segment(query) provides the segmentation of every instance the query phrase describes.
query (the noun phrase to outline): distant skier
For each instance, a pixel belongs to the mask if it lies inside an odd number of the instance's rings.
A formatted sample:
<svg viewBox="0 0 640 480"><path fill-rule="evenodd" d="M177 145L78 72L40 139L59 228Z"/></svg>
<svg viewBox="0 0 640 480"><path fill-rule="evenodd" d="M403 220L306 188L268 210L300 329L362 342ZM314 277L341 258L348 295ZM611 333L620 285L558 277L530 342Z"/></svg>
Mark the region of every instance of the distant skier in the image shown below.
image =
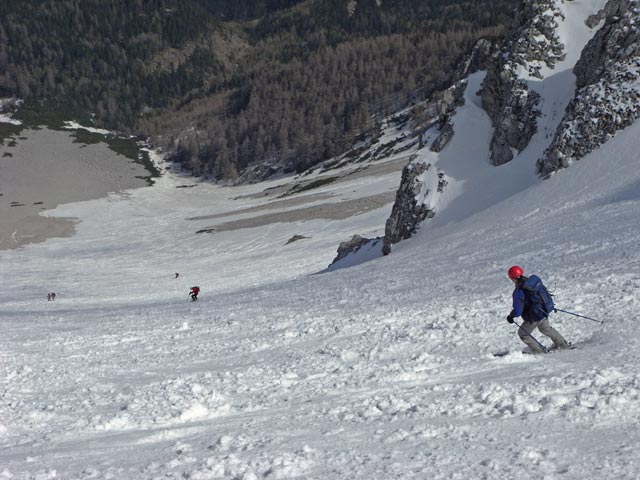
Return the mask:
<svg viewBox="0 0 640 480"><path fill-rule="evenodd" d="M56 295L53 291L50 295L51 295L51 301L54 301L56 297Z"/></svg>
<svg viewBox="0 0 640 480"><path fill-rule="evenodd" d="M51 293L48 293L47 296L47 300L50 301L51 301L52 297L51 299Z"/></svg>
<svg viewBox="0 0 640 480"><path fill-rule="evenodd" d="M194 286L192 287L191 288L189 293L190 297L191 295L192 301L196 301L200 290L198 286Z"/></svg>
<svg viewBox="0 0 640 480"><path fill-rule="evenodd" d="M555 348L567 348L571 346L558 331L549 325L548 316L553 310L553 300L537 276L526 277L522 268L516 265L511 267L508 271L508 277L514 282L515 286L513 293L513 309L507 317L508 323L513 324L515 317L522 317L523 321L518 330L519 337L530 349L531 353L539 353L543 351L539 344L531 337L532 333L537 329L544 335L548 337L553 341Z"/></svg>
<svg viewBox="0 0 640 480"><path fill-rule="evenodd" d="M179 277L179 273L175 273L175 277L173 278L177 279Z"/></svg>

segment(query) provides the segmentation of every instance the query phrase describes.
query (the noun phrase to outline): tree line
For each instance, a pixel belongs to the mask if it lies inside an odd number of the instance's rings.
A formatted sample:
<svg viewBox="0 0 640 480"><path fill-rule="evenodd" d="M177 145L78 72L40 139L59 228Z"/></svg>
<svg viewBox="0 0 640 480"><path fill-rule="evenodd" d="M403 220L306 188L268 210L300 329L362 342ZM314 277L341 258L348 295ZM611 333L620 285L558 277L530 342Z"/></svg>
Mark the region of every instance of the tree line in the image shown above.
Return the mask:
<svg viewBox="0 0 640 480"><path fill-rule="evenodd" d="M276 170L301 171L344 151L359 136L375 129L379 116L425 98L448 83L456 65L479 38L501 39L512 22L518 5L508 0L397 0L388 3L375 0L237 0L233 3L220 0L56 0L11 2L0 0L0 95L17 95L26 99L54 98L65 102L72 111L91 112L100 126L151 137L197 175L231 179L256 166L260 177Z"/></svg>

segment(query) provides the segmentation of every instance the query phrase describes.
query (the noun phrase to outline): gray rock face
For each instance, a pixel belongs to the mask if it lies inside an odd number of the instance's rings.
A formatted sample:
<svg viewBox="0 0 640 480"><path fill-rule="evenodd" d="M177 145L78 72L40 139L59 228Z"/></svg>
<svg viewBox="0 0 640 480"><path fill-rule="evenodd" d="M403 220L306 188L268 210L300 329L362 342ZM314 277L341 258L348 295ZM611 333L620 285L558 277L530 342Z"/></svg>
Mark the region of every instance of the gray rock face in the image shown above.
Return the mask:
<svg viewBox="0 0 640 480"><path fill-rule="evenodd" d="M453 138L454 132L453 125L449 122L447 118L440 130L440 134L432 144L430 150L434 152L440 152L449 142Z"/></svg>
<svg viewBox="0 0 640 480"><path fill-rule="evenodd" d="M523 71L532 77L542 78L540 71L543 64L551 68L564 58L564 47L556 35L557 19L562 17L562 13L554 0L537 0L525 2L520 18L520 24L501 53L496 55L492 67L488 70L481 93L483 105L493 123L494 131L490 147L491 164L498 166L511 161L516 153L526 148L536 131L536 120L539 113L537 106L539 102L539 95L529 89L525 82L518 78L518 73Z"/></svg>
<svg viewBox="0 0 640 480"><path fill-rule="evenodd" d="M550 68L554 67L557 63L565 58L564 46L560 41L557 35L558 19L564 19L563 14L556 0L529 0L524 3L520 18L521 26L516 31L506 48L506 62L523 67L530 76L537 78L543 78L540 72L543 64Z"/></svg>
<svg viewBox="0 0 640 480"><path fill-rule="evenodd" d="M619 2L615 1L608 1L604 8L596 14L589 17L586 21L586 25L590 28L595 28L601 21L606 20L607 17L617 14L617 10L619 7Z"/></svg>
<svg viewBox="0 0 640 480"><path fill-rule="evenodd" d="M387 220L385 226L385 234L383 242L383 253L389 254L391 245L401 240L410 238L412 234L416 231L418 226L424 219L432 217L436 213L417 200L418 193L421 192L423 185L420 179L425 172L431 168L430 164L412 161L403 169L401 183L396 195L396 199L390 216Z"/></svg>
<svg viewBox="0 0 640 480"><path fill-rule="evenodd" d="M468 59L459 66L454 77L454 82L458 82L473 73L487 68L493 60L494 51L497 47L487 39L481 39L476 42Z"/></svg>
<svg viewBox="0 0 640 480"><path fill-rule="evenodd" d="M540 175L547 175L598 147L615 133L640 117L640 0L609 0L603 11L587 20L588 26L606 22L585 49L575 69L578 90L544 158L537 162ZM527 147L536 131L540 96L528 88L526 79L543 78L543 69L551 68L564 59L565 50L556 33L558 21L562 16L560 0L529 0L524 3L518 27L505 47L499 53L492 53L489 45L479 44L477 62L470 59L461 68L461 72L484 68L487 72L480 94L484 107L493 122L494 133L491 143L491 163L499 166L509 161L519 152ZM439 194L447 187L447 175L424 160L416 157L405 167L391 215L386 222L383 253L389 254L392 244L411 237L424 220L434 216ZM452 88L433 105L430 127L439 133L430 148L437 152L445 148L454 134L450 118L462 97L462 89Z"/></svg>
<svg viewBox="0 0 640 480"><path fill-rule="evenodd" d="M638 30L636 25L640 12L636 12L636 20L633 19L633 4L638 2L627 0L610 0L602 11L592 18L603 20L602 15L604 14L605 25L595 34L593 39L587 44L574 68L573 72L576 76L576 85L578 89L598 82L606 73L606 67L612 67L611 63L615 61L624 63L631 60L638 51ZM594 24L590 17L586 24Z"/></svg>
<svg viewBox="0 0 640 480"><path fill-rule="evenodd" d="M350 240L340 243L337 251L337 255L334 259L331 264L332 265L346 257L351 254L356 252L363 246L376 239L371 239L355 234Z"/></svg>
<svg viewBox="0 0 640 480"><path fill-rule="evenodd" d="M427 205L427 200L443 192L447 184L444 172L437 171L429 164L414 156L403 170L400 186L396 194L396 199L390 217L386 220L383 242L383 254L390 253L392 244L411 237L416 231L422 221L435 215L435 210ZM436 152L442 151L454 136L454 130L450 119L457 106L462 104L467 82L463 79L479 69L486 69L493 56L493 46L488 40L480 40L476 44L469 58L461 64L455 75L456 81L452 87L434 96L426 111L431 113L431 118L437 118L429 124L429 128L438 128L438 135L431 145L430 150ZM429 189L422 181L426 179L429 183Z"/></svg>
<svg viewBox="0 0 640 480"><path fill-rule="evenodd" d="M529 90L525 83L517 79L514 72L499 65L487 72L481 94L483 105L493 123L494 131L490 146L490 155L491 163L496 166L502 165L512 160L514 156L514 151L522 151L529 143L536 131L536 120L539 113L537 107L539 100L539 95L535 92Z"/></svg>
<svg viewBox="0 0 640 480"><path fill-rule="evenodd" d="M574 68L577 88L576 95L570 104L549 148L537 163L538 173L545 177L558 170L566 167L594 150L611 138L616 132L634 123L640 116L640 32L638 21L640 14L640 2L636 0L610 0L604 10L605 23L583 50L581 57Z"/></svg>

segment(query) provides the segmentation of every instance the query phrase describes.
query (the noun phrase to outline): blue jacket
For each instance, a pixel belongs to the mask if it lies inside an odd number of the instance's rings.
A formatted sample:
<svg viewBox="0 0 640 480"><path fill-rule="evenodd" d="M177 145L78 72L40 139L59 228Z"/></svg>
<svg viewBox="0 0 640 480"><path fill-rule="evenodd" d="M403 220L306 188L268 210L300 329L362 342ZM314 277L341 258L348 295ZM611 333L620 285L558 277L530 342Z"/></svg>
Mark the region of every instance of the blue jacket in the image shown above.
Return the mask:
<svg viewBox="0 0 640 480"><path fill-rule="evenodd" d="M512 296L513 300L513 307L511 313L512 317L519 317L524 314L526 298L524 290L520 287L516 287L513 292Z"/></svg>
<svg viewBox="0 0 640 480"><path fill-rule="evenodd" d="M536 314L532 301L522 287L523 283L529 279L526 277L522 277L522 280L517 283L512 295L513 301L513 307L511 313L512 317L522 317L524 321L536 322L541 320L547 316L544 313L540 314L541 313Z"/></svg>

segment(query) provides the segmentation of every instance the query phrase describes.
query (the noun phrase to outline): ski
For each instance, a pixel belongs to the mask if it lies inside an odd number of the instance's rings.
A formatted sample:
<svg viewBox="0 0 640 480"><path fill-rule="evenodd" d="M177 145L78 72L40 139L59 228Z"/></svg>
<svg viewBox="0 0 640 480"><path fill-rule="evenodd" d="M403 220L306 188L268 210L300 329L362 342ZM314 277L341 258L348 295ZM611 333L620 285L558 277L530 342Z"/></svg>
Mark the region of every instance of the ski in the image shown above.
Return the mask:
<svg viewBox="0 0 640 480"><path fill-rule="evenodd" d="M549 353L547 350L538 352L531 352L527 350L522 351L514 350L506 350L502 351L498 351L491 354L495 357L504 357L512 353L521 353L525 355L538 355L542 354Z"/></svg>
<svg viewBox="0 0 640 480"><path fill-rule="evenodd" d="M509 350L505 350L507 351L502 351L494 352L493 355L495 357L503 357L511 353Z"/></svg>
<svg viewBox="0 0 640 480"><path fill-rule="evenodd" d="M533 355L553 353L560 352L558 351L572 350L576 349L576 345L570 344L568 346L561 348L557 348L554 346L545 349L545 351L537 352L531 352L526 349L520 352L529 355ZM513 352L510 350L501 350L503 351L498 351L491 354L495 357L503 357L508 355Z"/></svg>
<svg viewBox="0 0 640 480"><path fill-rule="evenodd" d="M555 345L548 348L546 352L547 353L555 353L557 352L576 349L576 346L570 343L565 347L559 348L555 347Z"/></svg>

